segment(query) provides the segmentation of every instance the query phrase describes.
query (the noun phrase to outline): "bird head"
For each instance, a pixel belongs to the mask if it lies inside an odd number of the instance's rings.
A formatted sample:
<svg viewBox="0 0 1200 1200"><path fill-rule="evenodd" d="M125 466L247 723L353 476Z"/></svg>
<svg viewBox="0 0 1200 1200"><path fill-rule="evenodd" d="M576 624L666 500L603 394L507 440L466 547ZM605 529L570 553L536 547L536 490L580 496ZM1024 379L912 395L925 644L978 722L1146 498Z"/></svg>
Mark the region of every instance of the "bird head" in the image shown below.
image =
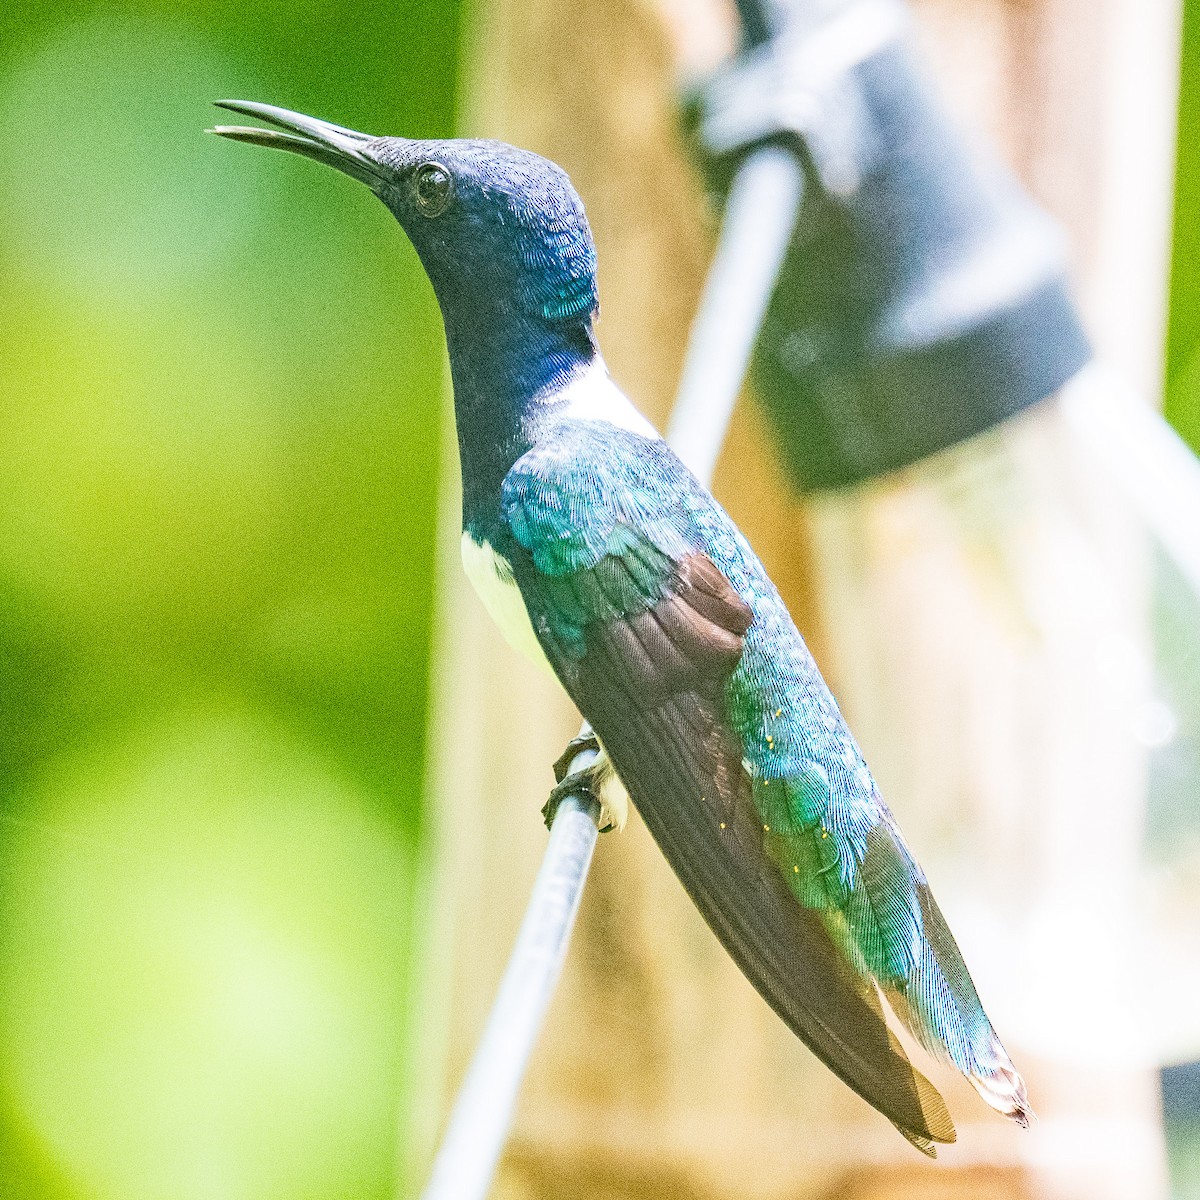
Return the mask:
<svg viewBox="0 0 1200 1200"><path fill-rule="evenodd" d="M396 137L373 137L274 106L243 101L220 101L217 106L276 125L277 129L218 125L212 132L234 140L294 152L332 166L366 184L391 210L417 250L447 318L473 325L508 316L556 325L588 324L597 307L594 244L581 202L564 170L545 158L500 142L475 140L413 140Z"/></svg>

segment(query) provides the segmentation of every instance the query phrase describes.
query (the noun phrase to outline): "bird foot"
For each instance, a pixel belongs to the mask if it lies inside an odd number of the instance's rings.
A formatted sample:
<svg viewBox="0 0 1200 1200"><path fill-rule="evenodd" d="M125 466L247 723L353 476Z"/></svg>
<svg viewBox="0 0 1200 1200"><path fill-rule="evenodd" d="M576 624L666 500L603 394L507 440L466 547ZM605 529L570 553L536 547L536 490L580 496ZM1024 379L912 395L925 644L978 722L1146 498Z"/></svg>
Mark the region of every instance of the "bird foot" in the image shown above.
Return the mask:
<svg viewBox="0 0 1200 1200"><path fill-rule="evenodd" d="M595 734L585 726L586 732L582 732L571 740L553 766L554 775L557 783L561 785L567 778L573 761L584 751L593 751L599 756L602 752L601 744ZM586 774L586 768L577 774Z"/></svg>
<svg viewBox="0 0 1200 1200"><path fill-rule="evenodd" d="M588 732L577 736L570 741L553 767L557 785L552 791L541 811L548 829L551 825L563 800L569 796L584 797L594 805L598 813L604 808L600 792L600 786L603 760L599 757L587 766L575 772L570 771L571 765L582 752L590 750L601 756L602 748L594 733ZM614 827L608 822L599 832L606 832Z"/></svg>

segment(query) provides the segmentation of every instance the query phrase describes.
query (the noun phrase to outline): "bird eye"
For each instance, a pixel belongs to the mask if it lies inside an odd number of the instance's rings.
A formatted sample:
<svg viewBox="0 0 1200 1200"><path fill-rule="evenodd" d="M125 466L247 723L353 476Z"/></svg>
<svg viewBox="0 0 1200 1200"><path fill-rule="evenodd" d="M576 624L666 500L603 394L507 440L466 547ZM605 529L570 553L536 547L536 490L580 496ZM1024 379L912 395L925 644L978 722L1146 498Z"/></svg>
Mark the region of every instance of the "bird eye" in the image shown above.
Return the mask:
<svg viewBox="0 0 1200 1200"><path fill-rule="evenodd" d="M449 171L439 163L432 162L422 165L416 172L414 183L414 194L417 207L424 216L432 218L441 214L449 203L452 187Z"/></svg>

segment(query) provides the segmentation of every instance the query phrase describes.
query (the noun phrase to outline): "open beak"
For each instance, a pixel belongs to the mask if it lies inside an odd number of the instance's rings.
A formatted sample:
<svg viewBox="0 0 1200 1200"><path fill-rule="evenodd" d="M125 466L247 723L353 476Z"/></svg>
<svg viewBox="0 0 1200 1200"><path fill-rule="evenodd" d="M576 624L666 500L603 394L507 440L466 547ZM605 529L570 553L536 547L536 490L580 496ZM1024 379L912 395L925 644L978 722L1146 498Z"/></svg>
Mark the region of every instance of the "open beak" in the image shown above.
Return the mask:
<svg viewBox="0 0 1200 1200"><path fill-rule="evenodd" d="M333 167L357 179L377 191L387 178L384 169L367 149L372 137L301 114L266 104L233 100L219 100L216 106L241 115L253 117L277 127L285 132L255 127L219 125L207 131L229 139L300 154Z"/></svg>

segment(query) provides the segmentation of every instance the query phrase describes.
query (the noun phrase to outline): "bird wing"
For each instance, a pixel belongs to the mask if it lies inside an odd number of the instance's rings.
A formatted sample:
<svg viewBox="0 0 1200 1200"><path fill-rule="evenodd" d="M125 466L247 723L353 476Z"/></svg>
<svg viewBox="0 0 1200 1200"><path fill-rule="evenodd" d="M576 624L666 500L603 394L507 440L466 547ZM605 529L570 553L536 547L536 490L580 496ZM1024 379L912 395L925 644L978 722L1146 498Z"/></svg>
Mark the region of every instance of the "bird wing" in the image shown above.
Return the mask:
<svg viewBox="0 0 1200 1200"><path fill-rule="evenodd" d="M822 916L832 939L860 975L875 982L905 1025L934 1057L960 1070L992 1107L1024 1127L1031 1117L1025 1086L985 1013L960 952L926 881L864 765L847 772L846 759L833 756L829 763L843 775L833 783L825 766L815 758L793 761L783 776L753 778L755 806L764 822L766 852L803 907ZM859 752L846 734L846 758L857 758Z"/></svg>
<svg viewBox="0 0 1200 1200"><path fill-rule="evenodd" d="M938 1092L911 1065L887 1026L877 992L836 947L821 911L798 902L768 851L767 836L743 761L743 747L727 713L726 686L739 661L753 613L719 569L687 537L686 491L670 487L655 462L610 455L612 441L571 423L519 460L504 481L502 507L510 542L504 547L542 647L560 680L598 734L651 833L705 919L747 977L792 1030L840 1077L924 1151L954 1139L953 1124Z"/></svg>

